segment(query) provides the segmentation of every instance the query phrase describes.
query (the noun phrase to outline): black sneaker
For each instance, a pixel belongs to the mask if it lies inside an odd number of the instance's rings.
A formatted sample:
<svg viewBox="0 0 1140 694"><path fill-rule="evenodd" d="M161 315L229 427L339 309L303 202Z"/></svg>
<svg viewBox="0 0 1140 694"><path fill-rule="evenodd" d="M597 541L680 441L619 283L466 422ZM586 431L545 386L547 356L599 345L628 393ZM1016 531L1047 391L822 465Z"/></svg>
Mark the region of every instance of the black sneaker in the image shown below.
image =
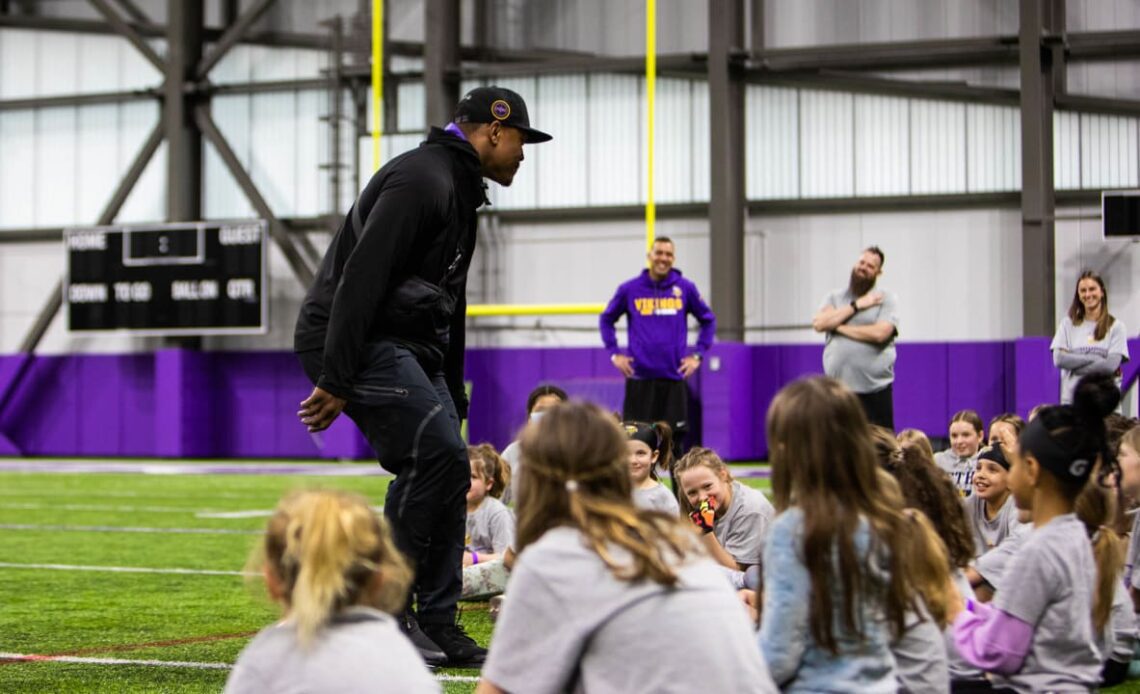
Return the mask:
<svg viewBox="0 0 1140 694"><path fill-rule="evenodd" d="M430 638L423 631L413 616L406 614L396 616L401 630L412 643L428 666L433 668L445 665L449 660L447 654Z"/></svg>
<svg viewBox="0 0 1140 694"><path fill-rule="evenodd" d="M447 665L453 667L479 667L486 661L487 649L481 647L465 632L460 624L456 623L426 624L422 625L425 634L443 650L447 657Z"/></svg>

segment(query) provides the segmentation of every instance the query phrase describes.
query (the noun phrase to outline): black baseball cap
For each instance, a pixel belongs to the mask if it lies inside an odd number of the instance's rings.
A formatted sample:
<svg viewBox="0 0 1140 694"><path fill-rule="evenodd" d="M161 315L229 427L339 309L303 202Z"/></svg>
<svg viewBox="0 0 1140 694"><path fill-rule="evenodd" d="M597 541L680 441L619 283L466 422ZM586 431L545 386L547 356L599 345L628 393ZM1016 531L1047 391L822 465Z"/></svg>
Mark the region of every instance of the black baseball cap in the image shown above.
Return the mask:
<svg viewBox="0 0 1140 694"><path fill-rule="evenodd" d="M526 143L539 143L551 140L552 136L544 132L531 128L526 105L521 96L515 92L505 88L491 86L472 89L459 102L456 108L454 119L454 123L486 123L499 122L507 126L515 128L522 132Z"/></svg>

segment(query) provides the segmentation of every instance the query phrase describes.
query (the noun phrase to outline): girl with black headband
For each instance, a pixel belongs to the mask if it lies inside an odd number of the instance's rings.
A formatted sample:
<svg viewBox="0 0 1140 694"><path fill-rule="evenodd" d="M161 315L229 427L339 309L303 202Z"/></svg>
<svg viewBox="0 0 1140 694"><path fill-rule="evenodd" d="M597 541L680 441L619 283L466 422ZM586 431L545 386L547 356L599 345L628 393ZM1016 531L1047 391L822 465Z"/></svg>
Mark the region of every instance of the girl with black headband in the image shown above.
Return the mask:
<svg viewBox="0 0 1140 694"><path fill-rule="evenodd" d="M641 508L660 511L675 516L679 516L680 510L677 500L673 493L659 481L657 472L658 468L672 471L672 430L666 422L647 423L628 421L622 423L622 427L629 436L628 445L630 470L634 504Z"/></svg>
<svg viewBox="0 0 1140 694"><path fill-rule="evenodd" d="M1100 682L1101 664L1093 623L1098 570L1085 528L1074 512L1077 499L1092 475L1100 481L1104 473L1116 467L1114 457L1108 449L1103 418L1114 410L1121 396L1109 374L1082 378L1075 389L1072 405L1044 408L1020 435L1021 455L1012 458L1009 482L1017 507L1032 510L1034 528L999 581L994 601L987 606L969 601L952 604L956 643L963 658L993 675L984 690L1005 692L1070 691L1095 691Z"/></svg>

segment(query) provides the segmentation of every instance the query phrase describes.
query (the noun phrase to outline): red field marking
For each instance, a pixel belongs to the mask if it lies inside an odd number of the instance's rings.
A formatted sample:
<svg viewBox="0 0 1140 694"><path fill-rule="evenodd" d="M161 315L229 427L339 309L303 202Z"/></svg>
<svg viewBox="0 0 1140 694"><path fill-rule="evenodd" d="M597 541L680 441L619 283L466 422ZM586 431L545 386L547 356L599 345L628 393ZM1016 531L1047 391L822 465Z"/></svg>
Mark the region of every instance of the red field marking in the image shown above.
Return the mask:
<svg viewBox="0 0 1140 694"><path fill-rule="evenodd" d="M39 661L49 661L57 658L66 657L84 656L107 653L117 653L150 648L159 648L253 637L258 631L250 631L239 633L210 635L133 644L126 644L86 648L50 654L31 654L15 658L0 658L0 665Z"/></svg>

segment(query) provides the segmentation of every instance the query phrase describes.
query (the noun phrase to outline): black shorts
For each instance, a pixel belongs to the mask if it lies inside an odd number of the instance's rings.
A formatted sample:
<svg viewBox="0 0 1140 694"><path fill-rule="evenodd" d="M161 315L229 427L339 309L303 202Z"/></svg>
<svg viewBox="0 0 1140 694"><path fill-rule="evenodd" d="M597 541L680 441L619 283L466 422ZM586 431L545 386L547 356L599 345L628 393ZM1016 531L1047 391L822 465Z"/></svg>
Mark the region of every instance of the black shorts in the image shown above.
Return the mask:
<svg viewBox="0 0 1140 694"><path fill-rule="evenodd" d="M675 442L689 429L688 404L689 394L686 382L682 380L660 379L627 379L625 383L625 393L622 416L624 420L650 423L664 420L673 429Z"/></svg>

